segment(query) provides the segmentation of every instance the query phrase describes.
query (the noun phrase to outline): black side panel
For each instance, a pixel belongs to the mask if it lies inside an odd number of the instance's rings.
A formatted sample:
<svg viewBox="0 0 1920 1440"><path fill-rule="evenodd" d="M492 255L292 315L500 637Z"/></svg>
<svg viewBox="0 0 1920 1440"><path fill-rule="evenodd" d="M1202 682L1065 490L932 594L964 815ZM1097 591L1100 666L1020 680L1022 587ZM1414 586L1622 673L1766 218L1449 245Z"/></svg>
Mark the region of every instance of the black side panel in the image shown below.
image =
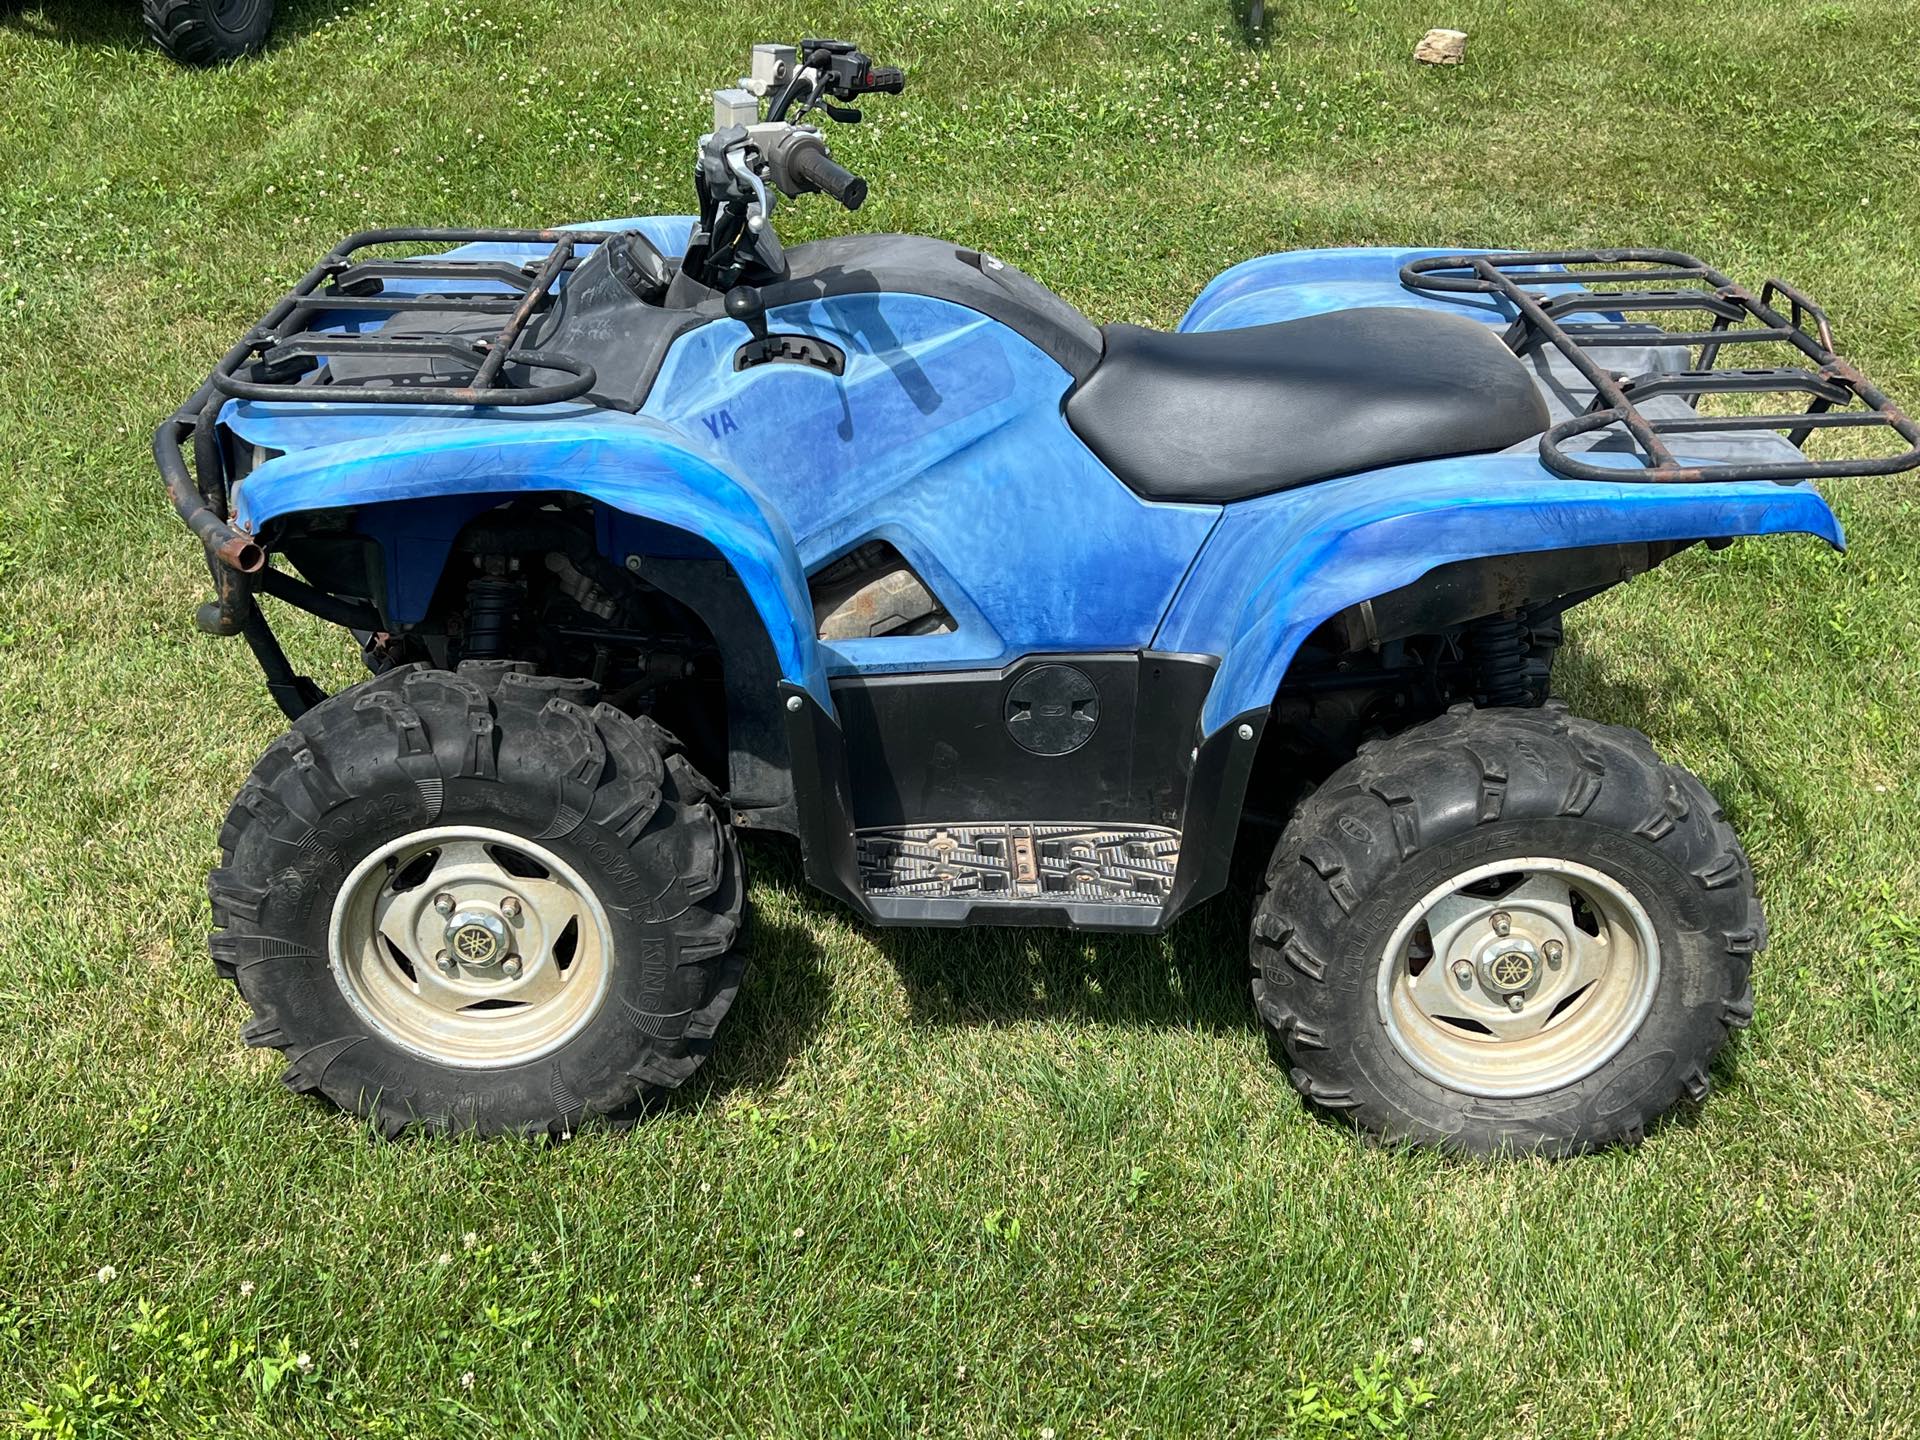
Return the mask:
<svg viewBox="0 0 1920 1440"><path fill-rule="evenodd" d="M792 761L793 788L798 804L797 832L801 842L805 877L813 886L843 901L863 916L873 914L861 883L851 822L844 739L839 727L804 688L782 680L775 690L786 718L786 733Z"/></svg>
<svg viewBox="0 0 1920 1440"><path fill-rule="evenodd" d="M813 241L788 251L789 277L785 282L760 288L768 308L833 295L891 292L924 295L971 308L1016 330L1079 380L1091 373L1103 351L1102 333L1074 307L1020 271L992 256L929 237L893 234L858 234Z"/></svg>
<svg viewBox="0 0 1920 1440"><path fill-rule="evenodd" d="M1220 728L1199 747L1189 788L1179 867L1161 921L1163 925L1226 888L1248 784L1268 718L1266 712L1250 712Z"/></svg>
<svg viewBox="0 0 1920 1440"><path fill-rule="evenodd" d="M800 688L781 682L807 879L878 924L923 926L1056 926L1103 931L1156 931L1224 886L1248 778L1266 717L1249 713L1195 749L1194 726L1212 671L1212 660L1148 653L1137 656L1051 656L1029 659L1004 671L941 676L889 676L837 682L834 696L846 730ZM1122 789L1076 790L1074 777L1116 776L1115 743L1087 741L1064 756L1037 757L1006 736L1006 702L1033 670L1063 664L1097 677L1101 701L1133 699L1127 731L1137 755ZM900 778L945 806L965 799L996 812L987 818L856 820L857 803L902 816ZM1097 824L1037 820L1020 809L1035 800L1110 811ZM992 764L1023 765L1008 750L1063 766L1059 778L1042 777L1037 790L1017 791L1011 781L1034 782L1037 771L1018 767L993 784ZM921 740L897 725L932 727ZM952 759L952 765L928 765L933 754Z"/></svg>
<svg viewBox="0 0 1920 1440"><path fill-rule="evenodd" d="M893 293L920 294L966 306L1011 327L1060 364L1078 381L1091 374L1102 353L1102 334L1071 305L1009 265L947 242L918 236L860 234L814 241L788 251L788 279L759 288L766 309L838 295ZM598 378L591 397L616 409L635 410L643 404L670 346L680 335L725 316L721 295L693 285L697 303L672 308L644 301L614 272L611 245L600 247L580 264L523 348L550 348L592 365ZM878 349L885 349L888 337L878 332L865 338ZM448 321L428 316L417 322L444 330Z"/></svg>
<svg viewBox="0 0 1920 1440"><path fill-rule="evenodd" d="M729 757L728 790L737 825L792 833L796 826L792 765L788 750L788 729L778 708L778 664L761 619L736 575L724 560L655 556L646 562L647 579L659 589L693 610L708 627L720 651L726 682L726 722Z"/></svg>
<svg viewBox="0 0 1920 1440"><path fill-rule="evenodd" d="M1150 653L1032 657L998 671L847 677L834 681L832 692L846 740L854 823L861 828L1024 820L1180 827L1198 715L1213 673L1213 661ZM1052 748L1072 743L1063 753L1039 753L1030 748L1037 710L1054 705L1078 710L1077 723L1064 723ZM1089 681L1094 703L1088 705L1078 684L1060 685L1057 672L1063 668Z"/></svg>

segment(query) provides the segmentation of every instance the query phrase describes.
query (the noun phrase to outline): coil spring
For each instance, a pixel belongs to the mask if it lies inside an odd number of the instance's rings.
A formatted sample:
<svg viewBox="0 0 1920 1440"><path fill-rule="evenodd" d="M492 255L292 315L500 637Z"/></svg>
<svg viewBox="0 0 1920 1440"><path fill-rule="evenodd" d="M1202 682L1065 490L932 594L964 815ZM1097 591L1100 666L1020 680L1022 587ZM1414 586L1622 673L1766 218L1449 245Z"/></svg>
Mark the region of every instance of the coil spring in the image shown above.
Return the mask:
<svg viewBox="0 0 1920 1440"><path fill-rule="evenodd" d="M522 597L522 587L515 582L481 577L471 582L468 591L465 656L474 659L504 658L508 632Z"/></svg>
<svg viewBox="0 0 1920 1440"><path fill-rule="evenodd" d="M1524 628L1517 618L1497 616L1476 621L1466 627L1464 638L1470 659L1475 689L1481 703L1488 706L1521 706L1533 702L1528 673L1529 648Z"/></svg>

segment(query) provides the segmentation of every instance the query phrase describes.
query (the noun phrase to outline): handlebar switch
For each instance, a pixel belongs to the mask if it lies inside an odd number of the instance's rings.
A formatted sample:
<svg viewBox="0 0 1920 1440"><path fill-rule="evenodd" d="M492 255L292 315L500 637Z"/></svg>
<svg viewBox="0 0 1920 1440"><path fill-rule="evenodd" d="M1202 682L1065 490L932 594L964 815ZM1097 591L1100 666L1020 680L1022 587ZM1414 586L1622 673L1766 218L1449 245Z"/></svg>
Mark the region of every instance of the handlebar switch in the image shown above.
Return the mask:
<svg viewBox="0 0 1920 1440"><path fill-rule="evenodd" d="M845 102L878 93L899 94L904 90L905 72L897 67L875 66L870 58L849 42L823 39L805 39L800 46L804 64L821 72L823 92Z"/></svg>

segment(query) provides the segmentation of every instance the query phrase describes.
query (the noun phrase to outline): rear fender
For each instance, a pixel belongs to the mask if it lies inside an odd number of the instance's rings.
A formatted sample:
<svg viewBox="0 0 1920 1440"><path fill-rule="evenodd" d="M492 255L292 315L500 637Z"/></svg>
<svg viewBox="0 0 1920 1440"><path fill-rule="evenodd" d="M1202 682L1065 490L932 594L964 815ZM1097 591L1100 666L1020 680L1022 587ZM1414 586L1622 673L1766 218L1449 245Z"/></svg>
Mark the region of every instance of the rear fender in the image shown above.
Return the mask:
<svg viewBox="0 0 1920 1440"><path fill-rule="evenodd" d="M1460 251L1390 247L1344 247L1283 252L1252 258L1228 269L1209 283L1191 305L1176 328L1181 331L1215 331L1281 322L1344 309L1379 306L1431 309L1505 326L1515 317L1508 303L1488 293L1411 291L1400 283L1400 269L1413 260ZM1537 286L1539 293L1552 294L1581 286ZM1621 318L1610 314L1591 318Z"/></svg>
<svg viewBox="0 0 1920 1440"><path fill-rule="evenodd" d="M230 406L223 420L243 440L279 454L248 474L234 494L236 521L256 532L273 520L305 512L358 508L388 553L387 620L398 625L423 617L458 529L490 504L529 492L584 495L626 516L693 537L729 563L763 625L781 678L828 705L828 691L814 636L804 572L787 526L752 486L691 446L684 435L657 420L596 410L538 407L509 416L443 410L356 412L350 407L289 407L246 403ZM614 545L636 528L616 523L606 528Z"/></svg>
<svg viewBox="0 0 1920 1440"><path fill-rule="evenodd" d="M1220 274L1204 288L1176 327L1181 331L1211 331L1274 323L1347 308L1374 306L1429 308L1505 324L1512 316L1494 296L1457 292L1442 294L1409 291L1399 283L1399 268L1413 260L1458 251L1377 247L1349 247L1282 252L1248 259Z"/></svg>
<svg viewBox="0 0 1920 1440"><path fill-rule="evenodd" d="M1429 461L1322 483L1228 507L1162 622L1154 643L1157 650L1218 655L1223 658L1202 713L1202 730L1209 737L1237 718L1267 711L1301 642L1315 627L1345 609L1412 583L1442 564L1493 556L1656 541L1686 541L1793 532L1811 534L1844 549L1841 527L1825 501L1810 485L1613 483L1564 479L1546 470L1535 456L1515 454Z"/></svg>

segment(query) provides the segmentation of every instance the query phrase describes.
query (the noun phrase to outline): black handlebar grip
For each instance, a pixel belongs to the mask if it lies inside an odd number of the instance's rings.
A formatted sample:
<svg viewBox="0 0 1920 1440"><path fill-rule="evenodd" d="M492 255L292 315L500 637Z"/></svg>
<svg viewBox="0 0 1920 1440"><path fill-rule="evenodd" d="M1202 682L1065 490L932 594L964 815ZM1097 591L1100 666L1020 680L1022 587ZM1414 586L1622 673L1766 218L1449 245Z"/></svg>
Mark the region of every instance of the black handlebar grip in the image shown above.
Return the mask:
<svg viewBox="0 0 1920 1440"><path fill-rule="evenodd" d="M867 91L897 95L903 93L906 76L900 67L883 66L870 66L863 88Z"/></svg>
<svg viewBox="0 0 1920 1440"><path fill-rule="evenodd" d="M823 150L807 148L794 160L793 169L796 176L807 184L839 201L849 211L857 210L868 195L867 181L834 162Z"/></svg>

